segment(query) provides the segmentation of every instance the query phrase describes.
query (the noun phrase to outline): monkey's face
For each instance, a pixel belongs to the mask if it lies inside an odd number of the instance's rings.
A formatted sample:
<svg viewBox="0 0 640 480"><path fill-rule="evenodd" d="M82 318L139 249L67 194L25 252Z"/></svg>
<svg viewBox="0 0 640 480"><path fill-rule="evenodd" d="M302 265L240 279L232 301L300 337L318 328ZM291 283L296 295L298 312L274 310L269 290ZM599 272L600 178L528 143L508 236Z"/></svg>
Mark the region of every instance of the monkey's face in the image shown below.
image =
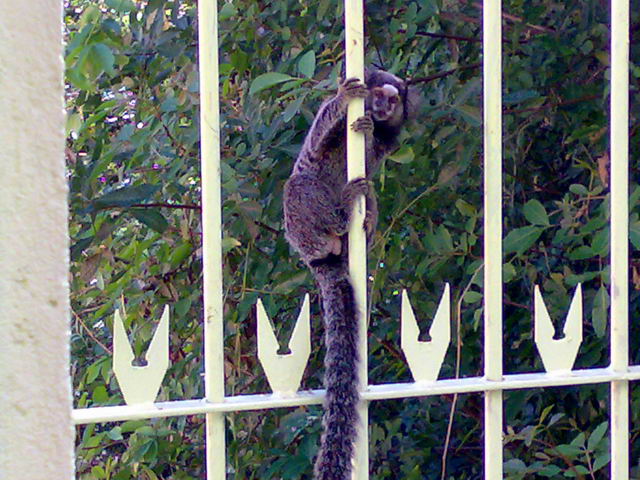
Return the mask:
<svg viewBox="0 0 640 480"><path fill-rule="evenodd" d="M402 118L403 105L401 99L400 93L397 87L388 83L386 83L381 86L376 86L370 89L368 101L368 109L371 113L374 120L380 122L389 122L394 123Z"/></svg>

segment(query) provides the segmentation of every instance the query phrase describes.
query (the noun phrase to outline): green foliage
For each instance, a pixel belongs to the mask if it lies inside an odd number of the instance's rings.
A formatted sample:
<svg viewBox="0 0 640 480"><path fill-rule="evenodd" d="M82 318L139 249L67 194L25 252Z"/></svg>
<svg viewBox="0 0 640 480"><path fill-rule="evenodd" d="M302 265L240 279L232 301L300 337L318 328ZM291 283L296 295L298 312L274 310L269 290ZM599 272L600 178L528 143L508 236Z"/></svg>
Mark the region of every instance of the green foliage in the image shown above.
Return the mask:
<svg viewBox="0 0 640 480"><path fill-rule="evenodd" d="M72 283L74 388L77 408L123 403L110 364L112 318L115 308L126 309L125 324L141 362L165 303L171 305L171 367L159 394L160 401L203 396L199 125L196 1L192 0L68 0L65 12ZM505 0L504 43L504 363L507 373L543 370L532 339L532 300L534 284L539 284L552 318L561 325L577 283L583 283L585 333L576 368L608 365L609 247L608 110L609 14L603 3L580 0L565 2ZM434 80L416 83L424 98L417 121L401 136L402 146L382 167L376 186L380 201L380 224L370 256L371 292L369 376L374 383L411 381L399 344L400 291L408 288L418 319L432 318L446 282L451 282L455 324L462 340L460 360L451 347L441 377L473 376L482 374L482 217L482 191L481 12L476 2L373 0L367 2L367 60L400 75L417 79L442 74ZM223 240L225 295L225 373L227 395L267 392L268 387L256 356L254 301L260 296L284 344L305 292L313 293L313 345L322 344L316 292L309 274L290 251L282 235L281 189L318 104L335 88L343 63L342 3L334 0L265 2L234 0L220 4L222 136ZM608 478L608 389L599 386L509 392L506 396L505 478ZM471 479L482 476L482 402L479 395L463 395L453 404L449 396L375 403L370 407L372 479L439 479L448 428L446 478ZM203 479L203 417L197 416L78 427L78 477L84 479ZM319 407L228 415L228 478L309 478L320 432ZM640 190L637 180L639 103L631 102L631 317L640 309ZM323 350L315 348L302 387L319 388ZM637 94L640 76L640 47L632 43L631 86ZM637 436L640 395L632 391L633 437ZM633 1L632 31L638 31L640 7ZM631 339L640 333L634 323Z"/></svg>

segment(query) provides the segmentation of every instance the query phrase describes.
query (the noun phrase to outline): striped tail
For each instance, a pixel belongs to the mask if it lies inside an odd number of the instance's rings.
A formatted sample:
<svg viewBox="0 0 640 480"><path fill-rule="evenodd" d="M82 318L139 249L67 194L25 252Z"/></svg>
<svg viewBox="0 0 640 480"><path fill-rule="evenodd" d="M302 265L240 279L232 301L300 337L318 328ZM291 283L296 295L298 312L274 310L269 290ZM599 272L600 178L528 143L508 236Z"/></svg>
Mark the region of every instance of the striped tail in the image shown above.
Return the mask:
<svg viewBox="0 0 640 480"><path fill-rule="evenodd" d="M315 479L320 480L351 480L352 463L359 419L357 409L359 399L357 370L358 358L358 319L354 293L344 263L336 256L333 261L327 259L311 265L313 271L320 288L324 315L326 353L325 362L325 377L324 381L326 390L325 410L323 420L324 431L322 436L320 449L315 465Z"/></svg>

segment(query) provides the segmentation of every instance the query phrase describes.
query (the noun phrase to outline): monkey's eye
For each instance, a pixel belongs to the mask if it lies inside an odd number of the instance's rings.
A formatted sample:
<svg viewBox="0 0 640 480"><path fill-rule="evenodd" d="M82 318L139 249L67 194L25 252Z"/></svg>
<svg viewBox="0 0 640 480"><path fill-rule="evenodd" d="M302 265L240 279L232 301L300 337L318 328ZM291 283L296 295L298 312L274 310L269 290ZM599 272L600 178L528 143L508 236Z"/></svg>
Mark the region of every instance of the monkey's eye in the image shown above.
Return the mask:
<svg viewBox="0 0 640 480"><path fill-rule="evenodd" d="M389 103L393 105L397 103L398 99L398 97L397 96L393 96L388 99Z"/></svg>

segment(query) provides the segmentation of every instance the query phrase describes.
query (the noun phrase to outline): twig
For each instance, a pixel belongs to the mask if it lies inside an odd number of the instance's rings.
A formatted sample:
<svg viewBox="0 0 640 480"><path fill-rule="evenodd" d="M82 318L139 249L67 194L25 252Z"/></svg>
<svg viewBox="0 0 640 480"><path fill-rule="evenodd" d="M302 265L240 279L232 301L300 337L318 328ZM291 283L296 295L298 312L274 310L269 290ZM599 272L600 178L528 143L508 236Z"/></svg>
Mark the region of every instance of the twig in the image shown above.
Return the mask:
<svg viewBox="0 0 640 480"><path fill-rule="evenodd" d="M601 95L587 95L580 97L564 101L554 101L543 104L538 106L525 108L521 109L504 109L503 112L505 114L518 114L528 112L535 112L550 108L567 106L586 101L589 101L601 98Z"/></svg>
<svg viewBox="0 0 640 480"><path fill-rule="evenodd" d="M473 64L465 65L461 65L456 68L447 71L432 75L424 77L411 78L408 82L410 84L425 83L448 76L462 70L480 68L483 64L479 62Z"/></svg>
<svg viewBox="0 0 640 480"><path fill-rule="evenodd" d="M160 123L165 133L169 139L173 147L177 150L181 157L186 156L187 150L182 144L177 141L173 135L168 127L163 120L162 115L158 107L154 114L156 118Z"/></svg>
<svg viewBox="0 0 640 480"><path fill-rule="evenodd" d="M539 33L555 33L555 30L550 28L528 23L525 23L524 19L520 17L503 12L501 17L514 23L524 23L526 27ZM483 5L479 2L474 2L473 5L476 9L483 10Z"/></svg>
<svg viewBox="0 0 640 480"><path fill-rule="evenodd" d="M484 261L475 270L464 290L462 292L458 300L456 307L456 355L455 378L458 379L460 375L461 353L462 342L461 337L461 305L464 297L471 287L477 275L484 266ZM457 393L453 395L453 399L450 411L444 447L442 455L441 480L445 480L446 476L446 463L453 426L453 420L457 403L458 395Z"/></svg>
<svg viewBox="0 0 640 480"><path fill-rule="evenodd" d="M389 225L383 234L380 240L375 242L372 246L372 250L380 244L380 251L375 265L375 269L372 275L373 279L367 312L368 321L371 310L374 296L375 282L377 278L377 273L384 253L384 249L388 237L398 219L419 200L426 195L431 193L437 189L438 185L437 184L429 187L424 190L403 208L403 209L393 216Z"/></svg>
<svg viewBox="0 0 640 480"><path fill-rule="evenodd" d="M75 311L76 310L71 309L72 314L73 314L76 319L81 325L88 335L102 348L107 352L112 355L112 351L100 341L88 327L81 318Z"/></svg>
<svg viewBox="0 0 640 480"><path fill-rule="evenodd" d="M130 205L130 207L141 208L161 208L180 209L197 210L201 210L201 206L194 204L181 204L159 203L145 203L143 204L136 204Z"/></svg>
<svg viewBox="0 0 640 480"><path fill-rule="evenodd" d="M478 43L482 41L480 38L474 37L467 37L448 34L427 32L421 31L417 31L415 34L419 36L422 36L434 38L441 38L454 40L459 41L473 42Z"/></svg>

